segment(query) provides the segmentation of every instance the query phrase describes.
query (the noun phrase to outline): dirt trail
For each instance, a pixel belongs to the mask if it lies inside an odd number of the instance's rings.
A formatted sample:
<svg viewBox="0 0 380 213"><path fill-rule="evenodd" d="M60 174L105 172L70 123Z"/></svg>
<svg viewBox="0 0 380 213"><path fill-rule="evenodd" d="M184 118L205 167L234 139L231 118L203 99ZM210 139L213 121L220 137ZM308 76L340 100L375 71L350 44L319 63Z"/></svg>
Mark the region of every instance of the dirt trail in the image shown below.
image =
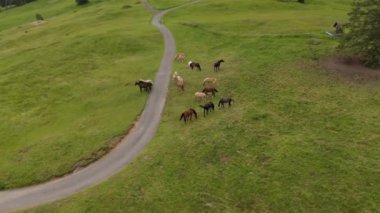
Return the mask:
<svg viewBox="0 0 380 213"><path fill-rule="evenodd" d="M380 80L380 70L372 69L365 67L358 59L347 57L337 56L333 56L335 57L329 57L321 60L321 63L323 67L327 70L333 71L339 76L345 79L362 82L375 81L376 81Z"/></svg>
<svg viewBox="0 0 380 213"><path fill-rule="evenodd" d="M0 212L9 212L32 207L54 201L71 195L101 182L118 172L136 157L149 143L155 134L159 124L164 107L168 89L172 67L172 62L175 52L175 41L170 31L163 25L160 22L161 17L170 11L189 4L186 4L178 7L163 11L157 11L144 0L142 0L146 8L152 11L154 15L151 23L160 31L164 38L165 44L164 54L158 71L155 80L155 85L149 97L140 119L127 137L122 140L120 144L104 157L85 168L64 177L38 185L17 189L0 192Z"/></svg>

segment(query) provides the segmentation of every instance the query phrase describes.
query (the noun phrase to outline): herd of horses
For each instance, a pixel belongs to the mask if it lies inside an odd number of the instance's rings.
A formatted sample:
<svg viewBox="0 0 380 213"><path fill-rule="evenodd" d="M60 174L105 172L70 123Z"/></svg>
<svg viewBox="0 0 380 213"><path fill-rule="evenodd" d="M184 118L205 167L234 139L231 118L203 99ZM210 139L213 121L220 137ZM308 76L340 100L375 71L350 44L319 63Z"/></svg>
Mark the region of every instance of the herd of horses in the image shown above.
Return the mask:
<svg viewBox="0 0 380 213"><path fill-rule="evenodd" d="M214 87L204 87L203 90L195 93L195 100L200 101L205 101L209 94L213 96L211 97L215 97L218 90ZM141 79L135 82L135 86L139 86L140 92L144 91L149 92L153 89L153 80L147 80ZM197 120L198 116L196 110L192 108L189 108L180 115L180 121L182 120L186 123L187 121L191 121L193 117ZM177 89L184 91L184 79L180 76L175 71L172 78L175 82ZM203 105L198 105L203 109L203 113L204 117L210 112L215 110L215 106L213 102L209 101ZM218 103L218 108L224 108L225 104L228 104L229 108L234 101L231 97L222 97ZM210 84L215 85L217 81L217 79L213 77L206 77L203 81L203 87L207 84L210 85ZM188 67L192 70L196 69L202 71L200 63L191 61L188 62ZM176 53L175 60L179 62L184 62L185 58L185 53ZM214 63L214 72L220 71L220 67L224 60L222 59Z"/></svg>
<svg viewBox="0 0 380 213"><path fill-rule="evenodd" d="M197 101L205 100L209 94L213 96L211 97L215 97L218 90L214 87L204 87L202 91L199 91L194 94ZM180 121L182 120L186 123L187 121L191 121L193 118L198 119L198 114L194 108L189 108L182 113L180 117ZM210 112L215 110L214 102L210 101L202 105L198 105L203 109L203 116L205 117ZM178 72L174 72L172 78L176 83L177 89L184 91L184 82L183 78L176 73ZM219 100L218 107L223 109L226 103L230 107L234 100L230 97L224 97ZM188 67L192 70L196 70L201 71L202 69L200 63L192 61L188 61ZM215 85L218 80L214 77L206 77L203 81L203 86L208 85ZM222 59L214 63L214 72L220 71L221 64L226 61ZM185 53L176 53L175 60L179 62L184 62L185 58Z"/></svg>

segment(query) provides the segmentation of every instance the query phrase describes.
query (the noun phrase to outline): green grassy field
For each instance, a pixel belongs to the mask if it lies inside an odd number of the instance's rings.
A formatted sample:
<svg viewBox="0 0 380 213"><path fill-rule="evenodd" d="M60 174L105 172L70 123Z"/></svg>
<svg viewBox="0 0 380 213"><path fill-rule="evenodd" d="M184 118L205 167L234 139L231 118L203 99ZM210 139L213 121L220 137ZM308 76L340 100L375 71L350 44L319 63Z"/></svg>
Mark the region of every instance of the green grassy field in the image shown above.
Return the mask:
<svg viewBox="0 0 380 213"><path fill-rule="evenodd" d="M150 3L157 9L165 9L173 7L178 6L185 3L192 1L190 0L149 0Z"/></svg>
<svg viewBox="0 0 380 213"><path fill-rule="evenodd" d="M149 23L151 15L140 3L133 0L91 1L91 3L82 7L75 6L75 1L61 1L39 0L24 6L0 12L0 68L0 163L0 189L18 187L38 183L65 174L78 166L102 155L107 147L111 147L130 126L143 108L147 94L141 94L133 84L137 78L153 78L160 61L163 48L161 35ZM44 24L37 26L32 25L36 13L40 13L48 21Z"/></svg>
<svg viewBox="0 0 380 213"><path fill-rule="evenodd" d="M276 1L244 0L235 1L221 0L205 0L198 3L168 14L164 22L174 32L178 51L187 53L187 59L200 62L203 67L203 72L189 71L185 64L175 62L174 69L186 80L185 92L178 91L171 85L164 115L157 135L150 146L125 170L104 183L66 199L34 209L29 212L194 212L206 211L249 212L378 212L380 199L379 172L380 111L378 107L380 102L379 82L368 85L353 81L344 80L332 72L323 69L315 59L332 53L338 42L325 36L324 31L331 31L331 23L336 20L345 21L351 0L317 1L309 0L307 4L287 3ZM204 118L192 94L202 89L202 79L207 76L218 77L217 87L219 92L216 98L209 98L215 103L223 96L232 96L236 102L230 109L217 109ZM178 122L181 112L189 107L195 108L201 117L188 124ZM212 63L221 58L227 62L222 65L222 71L216 74L212 72ZM321 45L310 45L313 40L321 41Z"/></svg>

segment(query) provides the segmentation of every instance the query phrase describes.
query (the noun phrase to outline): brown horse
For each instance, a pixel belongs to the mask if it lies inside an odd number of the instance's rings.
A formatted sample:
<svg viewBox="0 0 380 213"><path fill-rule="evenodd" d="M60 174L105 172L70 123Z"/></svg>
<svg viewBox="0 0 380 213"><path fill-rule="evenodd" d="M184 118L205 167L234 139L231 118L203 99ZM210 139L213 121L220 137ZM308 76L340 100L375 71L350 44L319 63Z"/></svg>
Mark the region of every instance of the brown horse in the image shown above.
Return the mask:
<svg viewBox="0 0 380 213"><path fill-rule="evenodd" d="M215 93L218 92L215 88L205 88L201 91L206 94L206 95L210 93L214 96L215 96Z"/></svg>
<svg viewBox="0 0 380 213"><path fill-rule="evenodd" d="M180 121L181 121L183 117L185 124L189 119L191 122L192 116L194 113L196 120L197 118L197 114L195 110L191 108L185 111L181 114Z"/></svg>

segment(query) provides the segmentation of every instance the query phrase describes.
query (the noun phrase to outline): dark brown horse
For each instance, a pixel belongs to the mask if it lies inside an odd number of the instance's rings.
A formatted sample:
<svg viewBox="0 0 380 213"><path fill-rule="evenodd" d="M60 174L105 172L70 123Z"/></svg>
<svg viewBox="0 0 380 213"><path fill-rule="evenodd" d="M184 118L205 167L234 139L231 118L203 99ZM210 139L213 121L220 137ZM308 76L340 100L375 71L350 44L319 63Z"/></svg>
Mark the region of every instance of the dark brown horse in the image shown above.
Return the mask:
<svg viewBox="0 0 380 213"><path fill-rule="evenodd" d="M223 61L224 63L224 60L222 59L214 63L214 70L215 72L220 70L220 66Z"/></svg>
<svg viewBox="0 0 380 213"><path fill-rule="evenodd" d="M140 91L141 93L143 89L148 92L150 92L152 89L153 84L150 82L142 81L140 80L135 82L135 86L138 85L140 89Z"/></svg>
<svg viewBox="0 0 380 213"><path fill-rule="evenodd" d="M218 92L215 88L205 88L201 91L207 95L209 93L211 93L214 97L215 95L215 93Z"/></svg>
<svg viewBox="0 0 380 213"><path fill-rule="evenodd" d="M185 123L189 120L193 119L192 118L193 113L194 114L196 119L197 119L197 114L195 110L191 108L185 111L181 114L180 121L181 121L183 117Z"/></svg>
<svg viewBox="0 0 380 213"><path fill-rule="evenodd" d="M191 61L190 62L189 60L188 65L192 70L195 68L196 68L200 71L201 71L201 67L199 63Z"/></svg>
<svg viewBox="0 0 380 213"><path fill-rule="evenodd" d="M204 109L204 118L207 113L208 115L208 112L212 110L213 112L214 110L214 104L211 102L209 102L204 105L199 105L200 107Z"/></svg>
<svg viewBox="0 0 380 213"><path fill-rule="evenodd" d="M224 104L227 103L228 103L229 107L231 107L231 103L235 101L230 97L224 97L222 98L221 98L218 104L218 107L224 107Z"/></svg>

